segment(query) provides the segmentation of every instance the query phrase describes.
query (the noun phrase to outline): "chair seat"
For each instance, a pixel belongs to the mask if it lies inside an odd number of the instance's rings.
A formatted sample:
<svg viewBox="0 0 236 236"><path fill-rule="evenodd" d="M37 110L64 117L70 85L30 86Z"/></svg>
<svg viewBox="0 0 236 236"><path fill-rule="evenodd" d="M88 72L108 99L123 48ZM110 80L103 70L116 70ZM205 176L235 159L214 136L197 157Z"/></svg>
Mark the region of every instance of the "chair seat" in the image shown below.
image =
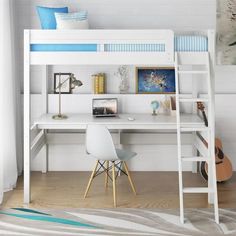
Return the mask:
<svg viewBox="0 0 236 236"><path fill-rule="evenodd" d="M129 160L138 154L136 153L128 150L120 149L116 149L116 152L118 157L121 161L125 161Z"/></svg>

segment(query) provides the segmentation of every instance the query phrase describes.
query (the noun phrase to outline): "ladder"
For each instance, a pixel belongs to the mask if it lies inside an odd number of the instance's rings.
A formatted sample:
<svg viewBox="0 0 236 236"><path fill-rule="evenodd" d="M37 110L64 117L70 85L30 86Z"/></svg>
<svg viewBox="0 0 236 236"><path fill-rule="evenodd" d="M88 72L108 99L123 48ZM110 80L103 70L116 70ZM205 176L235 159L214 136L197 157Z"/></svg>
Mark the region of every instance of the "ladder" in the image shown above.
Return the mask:
<svg viewBox="0 0 236 236"><path fill-rule="evenodd" d="M217 188L216 176L215 155L215 145L214 141L215 137L214 128L214 95L213 91L214 87L213 82L215 82L211 78L211 70L210 57L209 52L201 53L202 59L198 60L191 59L191 54L189 57L190 60L184 60L180 59L185 55L182 56L181 52L175 52L175 71L176 93L176 111L177 133L178 161L179 189L180 211L180 219L181 223L184 223L184 194L191 193L208 193L208 201L214 204L214 210L215 220L218 225L219 223L218 203ZM183 187L183 175L182 168L183 162L188 161L193 162L197 163L201 161L206 161L208 164L208 172L209 176L208 181L208 187ZM184 126L181 122L181 115L180 108L181 104L187 103L187 102L193 105L197 102L205 102L208 106L208 127L204 126L197 127L193 125ZM205 132L208 143L208 147L205 156L183 156L182 151L181 135L187 132L191 132L196 135L196 132ZM207 98L199 98L198 95L194 96L193 95L189 98L184 97L180 92L180 78L184 81L188 77L181 78L182 73L183 74L192 76L192 80L196 79L200 76L205 80L204 82L207 86ZM194 70L193 67L200 64L206 69ZM189 70L179 69L184 66L186 64L192 68ZM197 76L194 79L194 75L199 75Z"/></svg>

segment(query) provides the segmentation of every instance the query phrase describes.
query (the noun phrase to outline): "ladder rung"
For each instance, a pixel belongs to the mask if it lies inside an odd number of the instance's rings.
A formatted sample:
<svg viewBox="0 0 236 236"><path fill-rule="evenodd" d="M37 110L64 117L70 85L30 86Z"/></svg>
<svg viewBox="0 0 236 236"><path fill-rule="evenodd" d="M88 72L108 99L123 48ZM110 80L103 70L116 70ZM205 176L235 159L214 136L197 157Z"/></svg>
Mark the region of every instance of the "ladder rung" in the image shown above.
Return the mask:
<svg viewBox="0 0 236 236"><path fill-rule="evenodd" d="M203 70L199 70L193 71L195 70L188 70L190 71L186 70L182 70L177 72L180 74L206 74L209 72L207 71Z"/></svg>
<svg viewBox="0 0 236 236"><path fill-rule="evenodd" d="M183 189L183 193L210 193L214 192L211 188L205 187L186 187L184 188Z"/></svg>
<svg viewBox="0 0 236 236"><path fill-rule="evenodd" d="M182 102L207 102L210 101L206 98L180 98L179 101Z"/></svg>
<svg viewBox="0 0 236 236"><path fill-rule="evenodd" d="M194 156L188 156L190 157L186 156L182 156L184 157L181 157L182 161L184 161L189 162L187 161L191 162L195 162L193 161L197 162L206 161L210 161L211 159L206 157Z"/></svg>
<svg viewBox="0 0 236 236"><path fill-rule="evenodd" d="M181 126L180 131L184 132L188 132L201 131L207 131L210 129L207 127L182 127Z"/></svg>

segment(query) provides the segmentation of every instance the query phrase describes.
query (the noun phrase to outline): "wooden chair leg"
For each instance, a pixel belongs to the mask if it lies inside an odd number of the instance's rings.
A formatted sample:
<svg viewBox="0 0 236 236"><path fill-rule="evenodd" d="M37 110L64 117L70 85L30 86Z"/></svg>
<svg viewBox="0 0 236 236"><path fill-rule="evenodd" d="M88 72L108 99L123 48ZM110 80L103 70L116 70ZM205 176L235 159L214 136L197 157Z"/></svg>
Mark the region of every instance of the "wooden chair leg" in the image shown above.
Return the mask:
<svg viewBox="0 0 236 236"><path fill-rule="evenodd" d="M95 168L94 168L89 180L86 190L84 196L85 199L90 188L92 182L97 169L97 168L99 161L97 161L95 165Z"/></svg>
<svg viewBox="0 0 236 236"><path fill-rule="evenodd" d="M108 171L109 165L109 161L106 161L106 167L105 165L106 170L105 177L105 188L109 187L108 186Z"/></svg>
<svg viewBox="0 0 236 236"><path fill-rule="evenodd" d="M130 173L128 169L128 167L125 161L123 161L123 165L127 174L129 181L130 184L134 194L136 195L137 194L136 191L135 187L132 180Z"/></svg>
<svg viewBox="0 0 236 236"><path fill-rule="evenodd" d="M113 195L114 207L116 207L116 181L115 168L115 164L113 161L112 166L112 174L113 178L112 176L113 180Z"/></svg>

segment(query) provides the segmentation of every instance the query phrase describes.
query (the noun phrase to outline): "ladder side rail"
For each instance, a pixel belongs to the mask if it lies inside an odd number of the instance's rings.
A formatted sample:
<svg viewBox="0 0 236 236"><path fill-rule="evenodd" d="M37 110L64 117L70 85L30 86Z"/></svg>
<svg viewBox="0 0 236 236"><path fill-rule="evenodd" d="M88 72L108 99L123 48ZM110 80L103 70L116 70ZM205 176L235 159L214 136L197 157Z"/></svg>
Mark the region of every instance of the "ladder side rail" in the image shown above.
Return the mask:
<svg viewBox="0 0 236 236"><path fill-rule="evenodd" d="M211 160L213 160L208 163L208 173L209 177L208 186L209 188L213 188L213 193L209 193L208 196L208 202L210 203L214 203L215 219L216 223L219 224L219 220L218 199L217 186L216 173L215 152L215 110L214 83L214 67L209 54L208 53L207 60L208 73L208 77L209 95L208 93L209 99L208 109L209 125L210 130L209 135L209 153Z"/></svg>
<svg viewBox="0 0 236 236"><path fill-rule="evenodd" d="M183 195L183 182L182 165L181 154L182 156L181 145L181 138L180 115L180 110L179 91L179 78L178 67L179 69L178 60L178 54L176 51L175 56L175 77L176 95L176 116L177 134L177 145L178 163L178 167L179 185L179 191L180 209L180 219L181 223L184 223L184 214Z"/></svg>

